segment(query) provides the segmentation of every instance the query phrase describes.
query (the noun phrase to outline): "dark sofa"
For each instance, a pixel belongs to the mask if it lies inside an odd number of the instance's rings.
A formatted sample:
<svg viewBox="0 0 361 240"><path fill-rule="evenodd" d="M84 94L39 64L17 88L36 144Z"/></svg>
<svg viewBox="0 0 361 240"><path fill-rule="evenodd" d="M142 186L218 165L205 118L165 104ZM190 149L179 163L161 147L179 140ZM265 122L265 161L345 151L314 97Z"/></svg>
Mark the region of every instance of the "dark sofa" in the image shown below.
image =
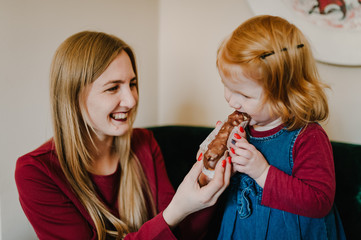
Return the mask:
<svg viewBox="0 0 361 240"><path fill-rule="evenodd" d="M334 156L336 176L336 193L335 202L342 219L347 239L361 239L361 145L350 144L337 142L332 142ZM176 189L190 169L196 160L196 155L199 145L213 129L208 127L188 126L159 126L147 128L153 131L155 137L159 144L162 151L170 180L174 187Z"/></svg>

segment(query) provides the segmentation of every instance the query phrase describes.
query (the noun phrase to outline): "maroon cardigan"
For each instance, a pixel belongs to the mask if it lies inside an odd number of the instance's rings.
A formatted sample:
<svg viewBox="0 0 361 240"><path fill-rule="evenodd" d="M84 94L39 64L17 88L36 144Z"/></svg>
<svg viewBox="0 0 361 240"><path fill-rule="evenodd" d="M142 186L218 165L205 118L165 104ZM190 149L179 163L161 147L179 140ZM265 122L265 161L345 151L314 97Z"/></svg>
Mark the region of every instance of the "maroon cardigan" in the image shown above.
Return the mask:
<svg viewBox="0 0 361 240"><path fill-rule="evenodd" d="M26 215L40 239L97 239L97 234L95 226L89 214L73 192L61 169L54 147L54 141L50 140L37 149L19 158L16 165L15 176L21 205ZM134 129L132 137L132 149L140 161L149 183L158 213L154 218L148 221L136 232L128 234L124 239L164 239L168 240L175 239L201 239L205 234L214 208L209 208L191 216L181 223L178 229L172 232L164 220L162 212L169 204L175 192L168 178L163 158L159 147L151 132L144 129ZM116 173L106 176L90 175L96 187L99 197L109 208L117 216L117 189L119 185L119 169ZM176 237L174 232L179 233Z"/></svg>

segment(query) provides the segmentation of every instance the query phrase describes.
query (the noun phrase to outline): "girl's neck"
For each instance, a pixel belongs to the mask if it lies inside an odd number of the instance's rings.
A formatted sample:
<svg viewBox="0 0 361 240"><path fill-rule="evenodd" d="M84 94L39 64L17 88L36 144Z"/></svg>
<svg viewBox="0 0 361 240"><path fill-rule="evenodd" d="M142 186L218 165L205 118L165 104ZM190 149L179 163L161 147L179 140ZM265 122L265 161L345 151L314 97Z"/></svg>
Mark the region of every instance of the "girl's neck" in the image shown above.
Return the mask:
<svg viewBox="0 0 361 240"><path fill-rule="evenodd" d="M256 131L267 131L279 126L280 125L283 123L282 120L281 116L280 118L278 118L274 120L266 125L253 125L253 129Z"/></svg>

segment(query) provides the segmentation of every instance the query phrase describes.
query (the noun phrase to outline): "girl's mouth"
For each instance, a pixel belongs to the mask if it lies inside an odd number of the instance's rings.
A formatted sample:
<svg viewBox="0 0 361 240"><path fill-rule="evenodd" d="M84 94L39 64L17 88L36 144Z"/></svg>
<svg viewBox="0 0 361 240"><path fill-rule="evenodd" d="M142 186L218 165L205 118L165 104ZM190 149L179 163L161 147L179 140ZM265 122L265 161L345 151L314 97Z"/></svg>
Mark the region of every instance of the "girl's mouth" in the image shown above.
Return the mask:
<svg viewBox="0 0 361 240"><path fill-rule="evenodd" d="M124 112L119 112L121 113L114 113L110 114L110 117L115 120L118 121L123 121L127 120L128 114L128 112L122 113Z"/></svg>

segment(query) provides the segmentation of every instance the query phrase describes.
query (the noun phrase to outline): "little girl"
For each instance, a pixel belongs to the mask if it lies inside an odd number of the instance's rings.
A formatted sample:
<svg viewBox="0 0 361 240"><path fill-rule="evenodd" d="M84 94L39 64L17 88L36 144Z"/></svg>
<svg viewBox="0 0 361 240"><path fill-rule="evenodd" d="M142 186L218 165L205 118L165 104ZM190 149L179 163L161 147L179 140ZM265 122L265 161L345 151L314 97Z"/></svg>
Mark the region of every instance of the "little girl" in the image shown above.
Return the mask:
<svg viewBox="0 0 361 240"><path fill-rule="evenodd" d="M234 141L230 146L230 155L234 174L231 180L227 202L218 239L345 239L341 221L334 205L335 187L335 176L332 149L327 134L317 122L327 119L329 113L326 96L323 89L325 85L319 81L319 77L309 43L299 29L282 18L273 16L256 16L243 23L224 42L218 50L217 65L225 90L225 97L230 106L238 111L248 113L252 118L246 131L247 138L242 128L234 137Z"/></svg>

